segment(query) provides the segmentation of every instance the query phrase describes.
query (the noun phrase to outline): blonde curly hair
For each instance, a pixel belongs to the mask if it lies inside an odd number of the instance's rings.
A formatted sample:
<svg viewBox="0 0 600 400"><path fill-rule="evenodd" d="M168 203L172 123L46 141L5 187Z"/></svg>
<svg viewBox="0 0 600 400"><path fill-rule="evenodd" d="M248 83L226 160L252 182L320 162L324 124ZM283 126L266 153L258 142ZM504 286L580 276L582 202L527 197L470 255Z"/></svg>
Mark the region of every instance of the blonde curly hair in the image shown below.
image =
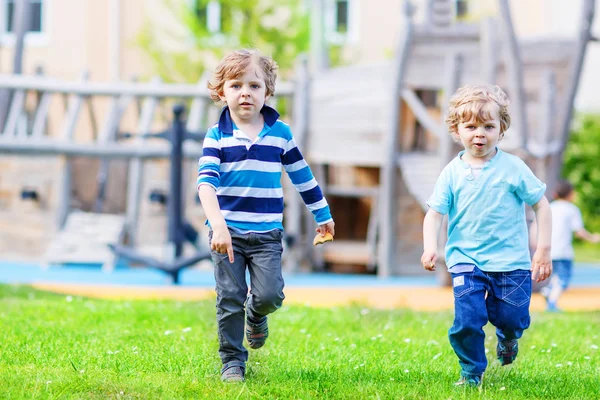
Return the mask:
<svg viewBox="0 0 600 400"><path fill-rule="evenodd" d="M244 74L249 65L253 62L261 69L265 77L266 95L268 97L272 96L275 92L275 85L278 69L278 65L272 58L261 55L258 50L247 49L243 49L232 52L223 58L218 65L212 77L207 84L211 99L217 103L221 103L220 95L223 95L223 88L225 81L235 79Z"/></svg>
<svg viewBox="0 0 600 400"><path fill-rule="evenodd" d="M510 102L505 92L497 85L484 84L482 85L466 85L458 89L449 100L449 106L445 121L451 133L456 134L460 123L472 121L484 122L493 118L489 108L485 106L490 103L495 103L498 107L498 114L500 125L500 132L501 138L512 122L508 109Z"/></svg>

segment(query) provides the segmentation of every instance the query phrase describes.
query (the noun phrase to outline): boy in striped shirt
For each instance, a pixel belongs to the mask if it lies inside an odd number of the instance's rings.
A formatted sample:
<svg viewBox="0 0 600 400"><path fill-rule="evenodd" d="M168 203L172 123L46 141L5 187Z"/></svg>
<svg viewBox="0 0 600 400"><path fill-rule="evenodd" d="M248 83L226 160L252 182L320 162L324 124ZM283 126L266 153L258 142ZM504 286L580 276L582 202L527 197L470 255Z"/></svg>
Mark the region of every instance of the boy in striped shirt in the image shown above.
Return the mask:
<svg viewBox="0 0 600 400"><path fill-rule="evenodd" d="M254 349L262 348L268 336L267 315L281 307L284 296L281 264L283 227L283 191L281 185L281 171L283 167L317 222L317 232L324 236L328 232L334 235L334 224L329 207L309 167L298 148L288 125L278 119L279 113L265 103L274 92L278 66L272 59L250 50L239 50L231 53L222 59L208 85L212 100L225 103L218 122L209 129L204 141L203 155L199 161L197 188L210 228L209 237L216 281L219 352L223 365L220 378L225 382L244 381L248 351L243 347L244 325L249 346ZM246 267L249 272L251 287L249 294L246 279Z"/></svg>

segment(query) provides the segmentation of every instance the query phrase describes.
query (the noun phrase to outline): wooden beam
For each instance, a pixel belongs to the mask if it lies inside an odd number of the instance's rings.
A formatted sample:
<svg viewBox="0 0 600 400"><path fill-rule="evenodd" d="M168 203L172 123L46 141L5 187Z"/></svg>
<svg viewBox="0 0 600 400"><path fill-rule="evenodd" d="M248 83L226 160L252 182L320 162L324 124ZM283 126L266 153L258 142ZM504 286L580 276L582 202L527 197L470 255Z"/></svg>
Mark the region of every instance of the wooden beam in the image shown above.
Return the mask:
<svg viewBox="0 0 600 400"><path fill-rule="evenodd" d="M508 45L507 50L506 65L509 76L509 85L511 89L511 100L514 105L512 109L513 120L520 135L521 143L520 147L526 150L529 136L526 108L526 95L524 87L523 66L519 44L514 29L510 12L509 0L498 0L499 7L503 29L504 41Z"/></svg>
<svg viewBox="0 0 600 400"><path fill-rule="evenodd" d="M444 91L444 101L442 109L442 118L444 119L448 110L449 100L460 85L461 77L461 73L463 65L463 56L459 53L454 53L447 56L445 64L447 65L445 80L446 81ZM445 130L444 128L445 134L440 137L438 151L439 159L440 163L439 168L440 171L450 162L456 153L454 151L454 142L451 135L446 128Z"/></svg>
<svg viewBox="0 0 600 400"><path fill-rule="evenodd" d="M69 157L65 157L64 160L62 174L62 179L59 191L59 196L57 214L57 221L59 229L62 229L66 221L70 208L72 193L72 161ZM69 98L68 107L65 117L64 123L62 127L60 136L65 142L69 143L73 142L76 125L79 119L80 111L85 97L80 94L74 94ZM89 71L82 71L80 78L80 82L86 82L89 77Z"/></svg>
<svg viewBox="0 0 600 400"><path fill-rule="evenodd" d="M199 91L197 85L183 84L122 82L118 83L90 82L83 84L80 82L69 82L57 79L52 79L47 77L15 75L11 74L0 74L0 88L14 89L35 90L89 96L109 96L130 95L136 97L170 97L193 98L200 96L209 98L208 91ZM292 96L294 87L293 83L289 82L279 82L277 85L277 92L279 96Z"/></svg>
<svg viewBox="0 0 600 400"><path fill-rule="evenodd" d="M592 38L591 29L594 21L596 0L584 0L581 11L582 11L579 27L579 33L576 48L575 55L570 65L569 77L563 103L559 107L562 113L559 120L558 127L558 137L560 145L560 150L555 156L551 157L548 175L553 183L559 178L563 162L564 150L569 138L573 112L574 102L577 92L587 49L587 45Z"/></svg>
<svg viewBox="0 0 600 400"><path fill-rule="evenodd" d="M402 97L415 116L419 123L426 129L434 134L439 138L445 135L445 129L429 115L426 107L414 92L412 89L404 89L402 92Z"/></svg>
<svg viewBox="0 0 600 400"><path fill-rule="evenodd" d="M130 162L128 176L127 198L126 215L125 230L127 234L129 246L135 247L137 239L136 239L139 216L140 205L142 200L142 192L144 165L142 159L132 159ZM146 133L150 130L159 101L157 97L151 96L145 99L142 106L142 110L136 131L139 134L134 137L133 142L138 147L142 147L145 140L140 134ZM159 84L160 78L156 77L152 81L153 84Z"/></svg>
<svg viewBox="0 0 600 400"><path fill-rule="evenodd" d="M379 248L378 267L378 276L382 278L389 277L391 267L397 263L396 254L397 236L396 232L397 208L396 183L398 176L397 172L398 132L401 126L400 98L403 88L413 34L412 9L410 2L405 2L405 15L398 43L398 49L393 63L394 68L391 86L389 104L391 108L390 119L385 134L383 147L384 151L383 157L384 161L380 173L381 191L380 202L381 242Z"/></svg>
<svg viewBox="0 0 600 400"><path fill-rule="evenodd" d="M556 92L556 76L555 72L548 68L542 74L541 79L540 102L541 106L539 118L540 124L534 143L530 141L529 152L536 156L535 165L535 172L538 178L549 185L546 167L546 161L549 154L548 149L553 133L553 129L555 125L555 118L556 106L555 102ZM540 147L539 152L535 151L534 146Z"/></svg>
<svg viewBox="0 0 600 400"><path fill-rule="evenodd" d="M306 248L303 246L308 246L308 238L311 236L302 232L302 218L304 210L304 206L298 193L294 189L288 198L287 206L284 210L286 225L286 233L295 240L295 245L288 249L284 262L284 269L290 272L294 272L298 270L302 260L306 258ZM293 133L297 145L301 151L304 151L307 138L309 111L309 85L308 58L304 55L300 55L296 61L295 76L296 80L295 94L293 100L293 109L292 113L293 123ZM291 188L293 186L287 175L284 181L285 185ZM310 225L306 227L307 231L311 232L315 221L311 221Z"/></svg>
<svg viewBox="0 0 600 400"><path fill-rule="evenodd" d="M492 17L486 17L481 21L480 28L481 33L480 52L481 56L480 60L481 68L481 77L487 84L495 84L497 79L498 55L498 36L496 20Z"/></svg>
<svg viewBox="0 0 600 400"><path fill-rule="evenodd" d="M37 139L41 138L45 136L46 130L46 126L48 118L49 105L51 100L52 94L47 92L44 92L39 102L34 118L32 130L32 137Z"/></svg>

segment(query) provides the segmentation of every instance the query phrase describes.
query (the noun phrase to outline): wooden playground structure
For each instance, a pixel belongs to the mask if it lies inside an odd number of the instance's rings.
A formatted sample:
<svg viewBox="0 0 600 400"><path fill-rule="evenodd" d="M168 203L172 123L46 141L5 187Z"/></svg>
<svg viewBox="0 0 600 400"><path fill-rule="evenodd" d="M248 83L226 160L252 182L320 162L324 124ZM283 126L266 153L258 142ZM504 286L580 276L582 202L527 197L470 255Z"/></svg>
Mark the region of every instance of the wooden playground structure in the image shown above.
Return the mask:
<svg viewBox="0 0 600 400"><path fill-rule="evenodd" d="M293 81L277 83L277 97L290 99L281 113L288 116L298 143L325 192L336 222L336 241L313 249L314 224L297 194L287 193L284 225L291 244L285 252L286 269L293 271L305 264L320 270L326 265L333 270L376 273L380 276L415 274L422 248L421 230L426 201L442 168L458 151L442 123L447 96L464 83L493 82L504 88L510 97L513 123L499 147L521 156L550 188L558 177L564 148L568 138L573 106L594 15L595 0L583 0L577 39L519 41L514 32L507 0L498 0L500 15L477 22L455 22L448 0L427 0L425 22L414 24L411 3L405 6L397 49L391 62L368 65L354 65L309 73L306 60L299 61ZM12 93L8 116L0 135L0 242L0 252L15 251L42 258L49 264L72 262L100 262L109 267L115 262L105 244L125 241L133 246L161 248L161 256L173 257L173 248L168 246L163 196L169 180L165 165L170 152L169 144L144 137L146 133L163 129L170 115L164 111L177 101L188 105L186 131L203 132L215 120L219 109L211 105L203 80L196 85L159 83L91 83L84 74L79 82L62 82L45 76L4 75L0 76L0 90ZM195 162L201 153L201 145L187 140L184 146L184 212L200 228L203 223L202 211L195 199ZM78 212L78 196L90 198L87 213Z"/></svg>

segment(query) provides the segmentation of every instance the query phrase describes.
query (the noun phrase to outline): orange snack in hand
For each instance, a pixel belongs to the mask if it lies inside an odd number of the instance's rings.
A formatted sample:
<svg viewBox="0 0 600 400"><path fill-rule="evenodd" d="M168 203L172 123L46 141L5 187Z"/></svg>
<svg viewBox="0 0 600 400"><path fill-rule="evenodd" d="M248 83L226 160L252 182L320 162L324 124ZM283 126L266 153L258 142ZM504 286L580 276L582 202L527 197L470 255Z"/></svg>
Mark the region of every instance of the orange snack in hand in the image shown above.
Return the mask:
<svg viewBox="0 0 600 400"><path fill-rule="evenodd" d="M313 244L314 246L325 243L326 242L333 241L333 237L331 233L326 231L325 236L323 236L319 233L316 235L313 241Z"/></svg>

